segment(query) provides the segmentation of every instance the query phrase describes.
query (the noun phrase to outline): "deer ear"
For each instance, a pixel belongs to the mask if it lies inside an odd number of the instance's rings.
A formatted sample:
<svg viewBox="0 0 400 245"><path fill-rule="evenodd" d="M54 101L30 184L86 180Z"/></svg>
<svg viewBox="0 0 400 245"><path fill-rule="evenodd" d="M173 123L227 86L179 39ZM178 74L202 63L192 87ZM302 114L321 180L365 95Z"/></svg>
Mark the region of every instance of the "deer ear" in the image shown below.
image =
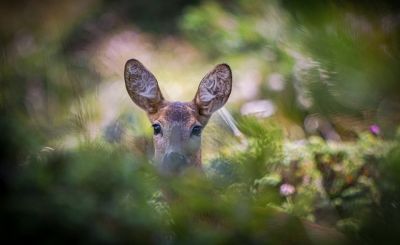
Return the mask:
<svg viewBox="0 0 400 245"><path fill-rule="evenodd" d="M214 112L221 108L225 104L229 97L231 92L232 82L232 75L230 67L226 63L218 65L202 79L198 88L194 101L197 106L199 110L200 115L209 116Z"/></svg>
<svg viewBox="0 0 400 245"><path fill-rule="evenodd" d="M163 101L164 100L160 90L156 79L153 74L146 69L142 63L135 59L131 59L126 62L125 67L124 75L126 88L131 98L137 105L150 114L157 112Z"/></svg>

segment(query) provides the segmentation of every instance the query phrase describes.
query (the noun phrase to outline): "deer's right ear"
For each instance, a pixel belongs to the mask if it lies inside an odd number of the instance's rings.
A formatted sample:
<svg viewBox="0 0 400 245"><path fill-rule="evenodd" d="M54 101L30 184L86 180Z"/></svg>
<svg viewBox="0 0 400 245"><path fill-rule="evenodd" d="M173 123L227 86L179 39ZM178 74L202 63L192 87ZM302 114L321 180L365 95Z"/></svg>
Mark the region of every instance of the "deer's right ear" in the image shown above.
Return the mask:
<svg viewBox="0 0 400 245"><path fill-rule="evenodd" d="M126 62L125 66L124 75L126 87L127 91L131 98L137 105L150 114L156 113L164 100L158 85L158 83L154 75L145 68L142 63L135 59L131 59Z"/></svg>

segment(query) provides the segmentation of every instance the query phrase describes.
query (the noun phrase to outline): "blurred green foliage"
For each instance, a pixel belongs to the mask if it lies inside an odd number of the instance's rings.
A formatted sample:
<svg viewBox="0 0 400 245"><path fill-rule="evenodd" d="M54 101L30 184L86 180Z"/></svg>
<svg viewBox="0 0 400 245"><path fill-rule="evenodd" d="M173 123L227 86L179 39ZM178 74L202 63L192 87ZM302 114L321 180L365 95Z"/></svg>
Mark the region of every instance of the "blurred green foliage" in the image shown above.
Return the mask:
<svg viewBox="0 0 400 245"><path fill-rule="evenodd" d="M180 23L185 36L213 58L230 57L234 61L251 58L259 61L259 68L262 73L262 80L268 81L271 74L281 73L286 86L282 91L274 91L268 88L268 82L262 83L259 97L273 99L287 118L301 124L308 115L316 113L327 118L345 138L350 132L348 124L335 121L335 117L345 116L351 117L354 122L363 125L373 122L378 122L387 138L393 135L399 122L398 111L399 75L397 67L399 66L399 43L398 12L395 3L360 3L356 1L311 1L296 3L289 1L205 1L199 6L188 8Z"/></svg>
<svg viewBox="0 0 400 245"><path fill-rule="evenodd" d="M7 181L7 194L1 203L2 230L14 241L27 238L47 242L69 241L103 243L125 242L166 243L280 243L284 241L291 243L314 241L304 231L304 227L295 216L328 225L336 226L348 234L356 234L362 227L363 221L380 205L382 190L395 190L396 186L391 180L381 187L378 162L385 161L397 161L396 150L387 157L387 151L399 145L385 142L367 133L356 144L342 145L328 145L318 137L303 146L294 148L307 155L300 157L296 151L284 153L280 131L274 126L252 119L244 119L238 124L249 141L248 147L240 152L219 157L206 166L204 173L188 171L181 176L167 177L158 175L152 164L148 163L145 156L135 155L126 146L99 141L84 141L73 151L62 151L44 148L27 156L22 165L14 166L13 177ZM291 213L290 219L280 217L279 212ZM293 187L293 191L286 192L282 189L284 185ZM282 238L280 234L290 232L292 236Z"/></svg>
<svg viewBox="0 0 400 245"><path fill-rule="evenodd" d="M394 2L378 3L351 1L227 1L115 1L94 1L59 1L58 5L47 2L26 1L2 4L0 22L0 146L1 157L0 176L0 228L5 240L16 242L26 239L39 240L45 243L75 242L84 243L233 243L312 243L300 218L340 230L359 244L394 243L399 240L400 171L398 99L399 89L399 13ZM200 62L212 63L222 58L240 69L251 63L260 74L257 92L252 98L237 100L231 108L243 137L239 143L225 130L216 136L234 143L220 146L218 153L204 164L204 173L188 172L176 178L160 177L151 162L150 126L145 128L141 115L123 110L99 137L90 137L91 122L101 114L102 106L95 106L97 89L104 79L89 61L88 53L93 42L129 23L136 25L159 37L172 35L184 38L208 56ZM240 115L238 104L257 99L271 99L277 107L277 115L267 120ZM305 132L300 141L288 140L284 131L286 119ZM285 86L281 89L272 89L269 83L273 74ZM370 125L378 126L378 130L367 132Z"/></svg>

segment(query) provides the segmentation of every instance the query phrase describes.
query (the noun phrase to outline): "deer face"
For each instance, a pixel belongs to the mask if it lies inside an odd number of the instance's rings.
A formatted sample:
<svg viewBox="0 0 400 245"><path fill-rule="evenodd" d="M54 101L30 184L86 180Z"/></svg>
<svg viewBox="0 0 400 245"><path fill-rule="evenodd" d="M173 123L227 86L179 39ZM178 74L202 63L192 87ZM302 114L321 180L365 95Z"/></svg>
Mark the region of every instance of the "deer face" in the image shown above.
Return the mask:
<svg viewBox="0 0 400 245"><path fill-rule="evenodd" d="M124 73L126 88L133 101L146 112L153 128L154 132L153 138L155 151L155 160L161 172L167 174L175 174L179 173L186 168L191 166L201 168L201 134L209 119L214 112L222 107L226 102L231 92L232 80L232 75L229 66L225 64L221 64L217 66L202 79L194 99L190 102L169 102L164 99L160 90L156 79L153 74L146 69L139 61L132 59L126 62Z"/></svg>

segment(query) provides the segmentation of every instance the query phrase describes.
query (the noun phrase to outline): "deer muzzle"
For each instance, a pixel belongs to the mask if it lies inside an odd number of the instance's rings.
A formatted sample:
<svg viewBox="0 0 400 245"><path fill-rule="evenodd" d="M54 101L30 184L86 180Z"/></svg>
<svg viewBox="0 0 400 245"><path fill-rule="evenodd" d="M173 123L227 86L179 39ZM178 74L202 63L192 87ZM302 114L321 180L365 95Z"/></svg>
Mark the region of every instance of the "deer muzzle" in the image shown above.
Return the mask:
<svg viewBox="0 0 400 245"><path fill-rule="evenodd" d="M160 167L161 173L169 175L173 175L178 174L187 167L189 166L187 158L183 155L179 153L176 152L166 153L161 163Z"/></svg>

